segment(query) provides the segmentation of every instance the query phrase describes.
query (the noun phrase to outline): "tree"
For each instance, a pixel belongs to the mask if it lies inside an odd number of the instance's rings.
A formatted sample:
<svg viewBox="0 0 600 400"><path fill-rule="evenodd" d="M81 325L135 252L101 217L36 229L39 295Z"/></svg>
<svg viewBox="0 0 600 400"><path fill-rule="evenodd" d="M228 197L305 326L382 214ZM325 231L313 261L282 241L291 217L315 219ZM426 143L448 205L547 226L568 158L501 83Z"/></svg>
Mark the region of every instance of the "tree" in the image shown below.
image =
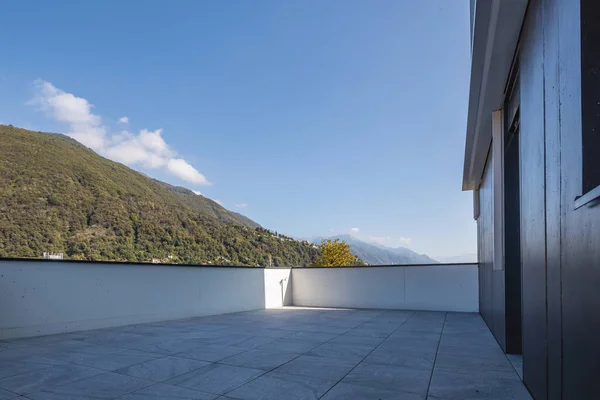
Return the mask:
<svg viewBox="0 0 600 400"><path fill-rule="evenodd" d="M347 243L338 239L333 240L329 239L324 239L319 247L320 247L320 253L312 266L344 266L355 265L359 262L358 258L353 255L350 250L350 245Z"/></svg>

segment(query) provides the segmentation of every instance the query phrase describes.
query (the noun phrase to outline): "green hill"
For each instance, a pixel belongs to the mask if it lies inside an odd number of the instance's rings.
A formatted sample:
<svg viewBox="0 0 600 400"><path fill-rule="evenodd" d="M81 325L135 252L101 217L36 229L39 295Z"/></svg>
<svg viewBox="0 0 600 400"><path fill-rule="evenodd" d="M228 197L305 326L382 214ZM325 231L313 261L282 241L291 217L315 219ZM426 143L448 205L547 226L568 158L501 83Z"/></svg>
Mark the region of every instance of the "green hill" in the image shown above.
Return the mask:
<svg viewBox="0 0 600 400"><path fill-rule="evenodd" d="M275 266L309 265L316 256L318 251L310 244L281 237L241 215L227 210L211 200L185 189L154 180L123 165L104 158L65 135L35 132L0 124L0 257L41 257L43 252L63 252L66 258L93 260L134 261L168 260L172 262L194 264L253 265L268 265L271 259Z"/></svg>

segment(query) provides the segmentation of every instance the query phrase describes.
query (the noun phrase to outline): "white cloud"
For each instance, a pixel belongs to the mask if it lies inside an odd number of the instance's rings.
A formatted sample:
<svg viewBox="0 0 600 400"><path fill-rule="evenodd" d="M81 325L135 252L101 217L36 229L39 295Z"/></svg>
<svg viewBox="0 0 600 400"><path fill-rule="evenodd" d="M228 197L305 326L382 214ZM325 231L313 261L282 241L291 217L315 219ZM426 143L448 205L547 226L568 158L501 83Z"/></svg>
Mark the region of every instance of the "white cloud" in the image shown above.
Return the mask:
<svg viewBox="0 0 600 400"><path fill-rule="evenodd" d="M412 239L408 237L396 237L396 238L388 236L369 236L365 238L365 241L384 246L390 247L407 246L412 243Z"/></svg>
<svg viewBox="0 0 600 400"><path fill-rule="evenodd" d="M405 244L408 245L412 242L412 239L407 237L400 237L400 242Z"/></svg>
<svg viewBox="0 0 600 400"><path fill-rule="evenodd" d="M39 80L33 82L37 93L31 103L39 107L57 121L65 123L70 127L67 135L114 161L120 162L129 166L140 166L150 169L163 169L181 179L194 184L210 184L205 176L183 159L177 156L176 152L166 143L162 136L162 129L151 131L144 128L137 134L126 131L110 134L102 122L102 118L92 112L93 105L85 99L66 92L45 81ZM118 121L125 124L129 122L128 117L123 116Z"/></svg>
<svg viewBox="0 0 600 400"><path fill-rule="evenodd" d="M244 208L248 207L248 204L246 203L240 203L236 204L236 207L239 208Z"/></svg>
<svg viewBox="0 0 600 400"><path fill-rule="evenodd" d="M223 206L223 205L222 201L221 201L217 199L210 199L213 201L222 206Z"/></svg>
<svg viewBox="0 0 600 400"><path fill-rule="evenodd" d="M98 151L102 150L105 141L106 131L102 124L101 118L90 111L94 107L85 99L63 91L57 88L50 83L37 79L34 83L37 93L31 103L36 105L53 117L56 121L67 123L70 128L68 135L85 145L93 149Z"/></svg>
<svg viewBox="0 0 600 400"><path fill-rule="evenodd" d="M360 231L360 229L358 228L352 228L351 227L350 232L355 233L359 233Z"/></svg>
<svg viewBox="0 0 600 400"><path fill-rule="evenodd" d="M186 181L196 184L209 184L209 183L205 176L198 171L183 159L170 159L167 164L167 169L174 175Z"/></svg>
<svg viewBox="0 0 600 400"><path fill-rule="evenodd" d="M201 196L202 194L201 192L196 190L193 190L191 191L197 195Z"/></svg>

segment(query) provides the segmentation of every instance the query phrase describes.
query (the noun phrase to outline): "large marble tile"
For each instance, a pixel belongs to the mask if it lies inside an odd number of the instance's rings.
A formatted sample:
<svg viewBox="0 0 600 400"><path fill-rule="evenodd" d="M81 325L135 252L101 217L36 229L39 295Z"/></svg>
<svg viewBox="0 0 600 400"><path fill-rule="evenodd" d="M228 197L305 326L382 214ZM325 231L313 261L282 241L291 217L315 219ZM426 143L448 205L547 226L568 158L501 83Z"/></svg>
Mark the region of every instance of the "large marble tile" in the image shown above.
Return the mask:
<svg viewBox="0 0 600 400"><path fill-rule="evenodd" d="M109 372L106 373L49 388L42 391L33 393L27 396L34 400L85 400L112 399L153 384L153 382Z"/></svg>
<svg viewBox="0 0 600 400"><path fill-rule="evenodd" d="M52 358L35 354L30 352L26 351L26 348L16 349L18 348L7 348L0 352L0 363L5 362L9 362L32 363L36 364L59 365L66 364L66 362Z"/></svg>
<svg viewBox="0 0 600 400"><path fill-rule="evenodd" d="M417 393L403 392L396 392L382 389L344 383L340 382L322 397L323 400L422 400L425 398Z"/></svg>
<svg viewBox="0 0 600 400"><path fill-rule="evenodd" d="M47 368L51 368L53 366L51 364L29 363L25 363L9 361L0 361L0 380L6 378L13 376L18 375L29 372L40 370Z"/></svg>
<svg viewBox="0 0 600 400"><path fill-rule="evenodd" d="M39 391L51 387L64 384L69 382L99 374L106 372L104 371L87 367L70 364L66 364L29 372L7 378L0 380L0 387L16 393L23 394Z"/></svg>
<svg viewBox="0 0 600 400"><path fill-rule="evenodd" d="M284 352L263 348L250 350L220 361L221 364L240 366L268 371L288 362L299 356L301 354Z"/></svg>
<svg viewBox="0 0 600 400"><path fill-rule="evenodd" d="M444 353L437 354L435 368L450 371L473 374L480 374L487 373L488 376L494 376L509 379L518 379L518 376L511 364L506 357L497 357L485 358L450 354Z"/></svg>
<svg viewBox="0 0 600 400"><path fill-rule="evenodd" d="M340 335L333 338L328 343L350 344L355 345L368 346L374 348L381 344L384 340L384 338L379 338L364 336L355 336L349 335L343 334L345 335Z"/></svg>
<svg viewBox="0 0 600 400"><path fill-rule="evenodd" d="M395 366L389 365L381 365L361 363L341 381L350 384L355 384L385 390L416 393L422 396L426 395L431 374L431 370Z"/></svg>
<svg viewBox="0 0 600 400"><path fill-rule="evenodd" d="M233 389L263 374L262 370L241 367L217 364L212 364L207 366L165 381L164 383L214 394L224 394Z"/></svg>
<svg viewBox="0 0 600 400"><path fill-rule="evenodd" d="M158 383L125 395L119 398L119 400L212 400L218 397L218 395L211 394L180 387Z"/></svg>
<svg viewBox="0 0 600 400"><path fill-rule="evenodd" d="M173 339L147 345L143 345L135 348L142 351L150 353L155 353L165 355L173 355L178 353L190 351L198 348L202 346L202 343L190 339L186 340L176 339Z"/></svg>
<svg viewBox="0 0 600 400"><path fill-rule="evenodd" d="M321 345L306 353L309 356L313 356L337 359L349 362L358 363L368 355L374 348L367 346L332 343L328 342Z"/></svg>
<svg viewBox="0 0 600 400"><path fill-rule="evenodd" d="M284 338L283 339L279 339L259 348L267 348L274 351L296 353L304 353L311 350L319 345L318 343Z"/></svg>
<svg viewBox="0 0 600 400"><path fill-rule="evenodd" d="M318 399L337 382L335 381L329 381L311 377L290 375L275 372L271 372L241 386L227 394L227 397L246 400L276 400L280 399L293 400L301 400Z"/></svg>
<svg viewBox="0 0 600 400"><path fill-rule="evenodd" d="M392 333L390 331L371 328L365 328L359 327L349 331L345 333L345 335L354 336L359 336L368 337L379 338L383 339L387 337Z"/></svg>
<svg viewBox="0 0 600 400"><path fill-rule="evenodd" d="M20 397L18 394L2 389L0 389L0 400L9 400Z"/></svg>
<svg viewBox="0 0 600 400"><path fill-rule="evenodd" d="M239 348L244 350L248 350L267 345L268 344L278 339L278 337L268 337L254 336L249 339L239 342L234 343L232 346L233 347Z"/></svg>
<svg viewBox="0 0 600 400"><path fill-rule="evenodd" d="M274 370L277 372L293 375L313 377L328 380L339 380L349 372L355 365L355 363L351 363L340 360L309 356L301 356Z"/></svg>
<svg viewBox="0 0 600 400"><path fill-rule="evenodd" d="M434 356L432 356L421 354L409 354L401 352L396 352L378 348L366 357L363 362L369 364L389 365L413 368L430 370L433 368L434 360Z"/></svg>
<svg viewBox="0 0 600 400"><path fill-rule="evenodd" d="M159 354L149 353L136 350L121 350L118 352L107 354L83 354L73 355L70 359L73 363L91 367L108 371L112 371L159 358L164 356Z"/></svg>
<svg viewBox="0 0 600 400"><path fill-rule="evenodd" d="M332 339L338 335L333 334L317 332L297 332L286 338L296 340L312 342L323 343L328 341Z"/></svg>
<svg viewBox="0 0 600 400"><path fill-rule="evenodd" d="M220 345L209 344L205 344L190 350L174 354L174 356L212 362L216 362L243 352L246 350L237 347Z"/></svg>
<svg viewBox="0 0 600 400"><path fill-rule="evenodd" d="M531 400L530 395L520 379L503 379L493 378L486 376L456 373L443 370L436 369L434 371L429 391L429 395L433 398L439 398L451 400L503 400L507 399L516 400Z"/></svg>
<svg viewBox="0 0 600 400"><path fill-rule="evenodd" d="M168 379L200 368L209 365L209 362L183 358L173 357L165 357L145 362L115 371L118 373L157 382L161 382Z"/></svg>

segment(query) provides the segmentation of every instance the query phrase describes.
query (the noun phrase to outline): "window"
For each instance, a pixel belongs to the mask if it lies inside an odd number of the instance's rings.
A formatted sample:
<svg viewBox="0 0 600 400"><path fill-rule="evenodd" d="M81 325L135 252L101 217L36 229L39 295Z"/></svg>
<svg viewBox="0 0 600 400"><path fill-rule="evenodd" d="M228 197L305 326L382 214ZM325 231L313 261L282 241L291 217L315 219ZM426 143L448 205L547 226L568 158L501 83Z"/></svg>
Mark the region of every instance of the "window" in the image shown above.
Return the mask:
<svg viewBox="0 0 600 400"><path fill-rule="evenodd" d="M581 17L581 91L582 125L582 186L581 195L575 201L575 208L595 204L600 201L600 52L598 52L598 44L600 40L600 27L597 22L600 17L600 8L596 1L581 1L581 15L586 17Z"/></svg>

